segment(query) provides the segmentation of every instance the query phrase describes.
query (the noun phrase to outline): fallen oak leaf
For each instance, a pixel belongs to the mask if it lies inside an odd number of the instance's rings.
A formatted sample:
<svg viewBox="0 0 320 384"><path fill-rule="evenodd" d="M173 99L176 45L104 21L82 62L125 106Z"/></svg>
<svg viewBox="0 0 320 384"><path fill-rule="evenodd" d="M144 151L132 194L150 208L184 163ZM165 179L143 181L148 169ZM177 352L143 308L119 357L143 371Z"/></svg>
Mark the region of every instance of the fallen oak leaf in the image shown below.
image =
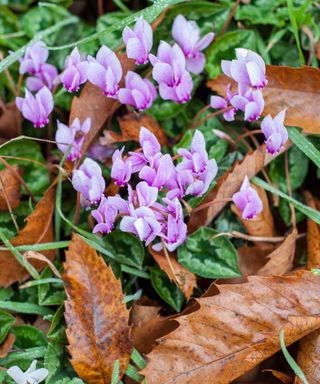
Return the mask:
<svg viewBox="0 0 320 384"><path fill-rule="evenodd" d="M124 296L121 289L121 283L115 277L111 269L96 252L96 251L77 235L73 235L69 248L66 252L66 261L64 265L65 272L63 277L67 296L67 300L65 304L65 317L67 326L66 332L69 343L69 351L71 355L71 364L79 376L89 384L108 384L111 380L114 362L119 359L121 373L123 374L129 362L132 346L132 342L129 334L130 330L128 323L129 313L123 303Z"/></svg>
<svg viewBox="0 0 320 384"><path fill-rule="evenodd" d="M278 378L281 382L285 384L289 384L292 383L292 377L282 372L271 369L264 369L263 372L270 372L274 377Z"/></svg>
<svg viewBox="0 0 320 384"><path fill-rule="evenodd" d="M199 227L208 225L221 211L228 202L222 201L227 198L231 198L235 192L239 191L244 178L247 175L249 179L250 179L262 170L266 165L272 161L275 157L266 152L265 145L263 144L253 151L248 152L242 161L236 163L224 174L219 178L215 187L211 190L202 203L205 204L212 202L212 206L194 213L191 212L190 219L188 223L188 228L189 232L193 232ZM287 149L290 144L288 144L278 155ZM217 203L213 202L217 199Z"/></svg>
<svg viewBox="0 0 320 384"><path fill-rule="evenodd" d="M150 253L161 269L166 273L170 280L174 282L181 290L184 294L187 299L189 299L197 285L196 276L182 265L178 262L174 254L168 252L170 264L164 254L163 251L159 252L154 251L150 245L148 249Z"/></svg>
<svg viewBox="0 0 320 384"><path fill-rule="evenodd" d="M296 246L297 237L298 233L295 227L290 234L286 238L282 244L278 247L270 254L266 257L269 259L265 265L260 269L257 272L258 275L283 275L288 272L292 269Z"/></svg>
<svg viewBox="0 0 320 384"><path fill-rule="evenodd" d="M102 90L88 81L83 88L79 97L75 96L73 99L70 112L69 125L77 118L82 122L89 117L91 118L91 128L89 132L86 136L82 148L83 155L88 149L95 138L102 128L105 123L121 105L116 99L108 98L103 94ZM124 55L118 55L123 71L123 76L119 86L124 87L124 79L127 71L135 69L134 61L129 59Z"/></svg>
<svg viewBox="0 0 320 384"><path fill-rule="evenodd" d="M243 284L219 285L219 294L212 297L201 298L197 300L201 308L188 315L178 317L174 320L179 322L179 327L171 333L160 340L160 344L147 356L149 361L147 366L141 373L145 375L149 384L198 384L202 382L209 384L227 384L251 369L280 349L279 338L280 329L284 329L286 337L285 342L289 345L320 327L320 277L305 271L292 276L276 277L253 276L248 278L248 282Z"/></svg>
<svg viewBox="0 0 320 384"><path fill-rule="evenodd" d="M19 234L10 241L13 246L28 245L50 242L54 241L53 232L52 217L54 209L54 203L55 189L51 186L41 200L37 204L34 210L26 219L26 226L21 230ZM20 264L9 250L0 251L0 287L6 287L17 281L20 282L29 277L28 271ZM30 262L37 270L41 270L46 265L41 261L36 260ZM55 254L54 250L42 251L45 256L52 260Z"/></svg>
<svg viewBox="0 0 320 384"><path fill-rule="evenodd" d="M20 188L21 186L20 182L16 177L11 170L6 168L0 172L0 212L9 210L8 204L12 210L16 208L20 205ZM16 166L13 168L17 170Z"/></svg>
<svg viewBox="0 0 320 384"><path fill-rule="evenodd" d="M263 113L264 116L270 114L274 116L284 109L287 109L285 124L291 126L297 126L302 128L305 133L320 133L320 118L318 112L318 106L320 102L320 69L306 66L298 68L294 68L285 66L279 66L267 65L266 74L269 82L263 90L263 96L265 101L265 105ZM226 86L233 81L223 74L216 78L207 82L208 87L219 94L225 96L226 90Z"/></svg>

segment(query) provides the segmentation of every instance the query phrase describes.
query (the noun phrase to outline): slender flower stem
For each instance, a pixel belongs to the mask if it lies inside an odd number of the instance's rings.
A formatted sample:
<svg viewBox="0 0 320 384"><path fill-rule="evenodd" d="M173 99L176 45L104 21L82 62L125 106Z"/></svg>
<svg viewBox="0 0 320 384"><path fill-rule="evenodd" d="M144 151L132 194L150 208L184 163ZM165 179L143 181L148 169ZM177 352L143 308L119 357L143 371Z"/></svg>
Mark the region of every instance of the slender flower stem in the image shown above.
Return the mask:
<svg viewBox="0 0 320 384"><path fill-rule="evenodd" d="M231 10L229 15L225 23L224 24L220 33L219 36L220 37L225 33L234 15L238 6L239 5L241 0L236 0L236 1L232 9Z"/></svg>
<svg viewBox="0 0 320 384"><path fill-rule="evenodd" d="M75 218L74 225L76 226L78 225L80 217L80 193L78 192L77 191L76 202Z"/></svg>
<svg viewBox="0 0 320 384"><path fill-rule="evenodd" d="M255 129L257 130L248 131L244 133L237 138L237 142L238 142L250 136L257 135L255 134L260 134L262 133L261 129Z"/></svg>
<svg viewBox="0 0 320 384"><path fill-rule="evenodd" d="M286 151L285 154L285 171L287 184L288 192L289 195L292 199L292 192L290 176L289 169L288 151ZM294 228L296 228L296 218L295 209L293 205L291 204L289 204L291 212L291 221Z"/></svg>
<svg viewBox="0 0 320 384"><path fill-rule="evenodd" d="M207 121L216 116L218 116L232 109L234 107L230 106L224 109L219 110L208 115L207 116L196 123L193 128L197 128L199 126L203 124Z"/></svg>
<svg viewBox="0 0 320 384"><path fill-rule="evenodd" d="M220 199L216 199L210 202L206 203L203 204L199 206L192 210L192 213L195 213L202 210L207 208L215 204L220 203L231 202L232 200L232 198L224 198Z"/></svg>
<svg viewBox="0 0 320 384"><path fill-rule="evenodd" d="M3 192L4 198L6 202L10 215L15 227L17 232L21 231L20 230L11 207L10 201L9 201L3 180L1 174L0 175L0 186Z"/></svg>
<svg viewBox="0 0 320 384"><path fill-rule="evenodd" d="M191 123L191 128L195 127L196 123L196 122L201 115L209 109L211 108L211 104L207 105L198 111L196 115L194 117Z"/></svg>
<svg viewBox="0 0 320 384"><path fill-rule="evenodd" d="M19 96L18 95L14 80L13 79L7 67L4 71L9 83L11 89L15 96ZM3 54L4 53L0 52L0 60L2 61L4 59Z"/></svg>
<svg viewBox="0 0 320 384"><path fill-rule="evenodd" d="M174 278L179 286L181 283L178 278L178 275L177 275L175 270L170 259L170 257L166 247L165 243L163 239L161 239L161 242L163 247L163 251L166 259L168 263L169 267L173 274Z"/></svg>

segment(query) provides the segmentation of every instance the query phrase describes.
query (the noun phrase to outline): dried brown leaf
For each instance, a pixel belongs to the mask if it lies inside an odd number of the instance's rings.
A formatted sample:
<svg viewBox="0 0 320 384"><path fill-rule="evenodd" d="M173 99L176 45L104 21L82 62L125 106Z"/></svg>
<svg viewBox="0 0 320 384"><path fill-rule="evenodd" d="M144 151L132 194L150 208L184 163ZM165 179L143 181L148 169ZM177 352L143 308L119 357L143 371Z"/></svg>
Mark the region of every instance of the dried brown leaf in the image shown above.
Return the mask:
<svg viewBox="0 0 320 384"><path fill-rule="evenodd" d="M115 277L112 271L94 249L84 242L78 235L74 235L66 255L64 280L66 284L67 297L65 315L67 326L66 331L69 343L69 351L72 357L71 364L79 376L89 384L105 384L110 382L114 363L119 358L122 374L124 372L130 359L132 344L129 334L129 327L128 322L129 314L123 301L124 296L121 289L121 283Z"/></svg>
<svg viewBox="0 0 320 384"><path fill-rule="evenodd" d="M268 257L268 262L256 273L259 275L266 275L264 276L273 275L282 275L288 272L292 269L295 252L296 246L297 234L298 234L296 229L293 229L291 233L285 238L284 242L271 253Z"/></svg>
<svg viewBox="0 0 320 384"><path fill-rule="evenodd" d="M7 355L11 349L16 339L15 335L11 333L9 333L4 341L0 345L0 357L1 359L7 356Z"/></svg>
<svg viewBox="0 0 320 384"><path fill-rule="evenodd" d="M79 97L74 97L72 103L70 112L69 123L71 124L76 117L82 122L89 117L91 118L91 128L85 139L82 149L84 154L90 146L96 136L100 131L105 123L119 107L120 103L116 99L108 98L103 94L102 90L89 82L87 82L84 87ZM123 71L123 76L119 86L124 86L124 78L128 70L133 70L135 66L134 61L127 58L126 55L118 55Z"/></svg>
<svg viewBox="0 0 320 384"><path fill-rule="evenodd" d="M212 202L213 204L208 208L202 210L191 214L191 215L188 225L189 232L192 232L201 226L206 226L218 215L227 203L223 202L213 203L216 200L227 198L231 198L233 194L239 190L246 174L250 179L263 169L268 163L275 158L266 152L265 145L261 145L254 152L249 152L241 162L237 162L223 175L219 178L217 184L206 197L203 202L203 204Z"/></svg>
<svg viewBox="0 0 320 384"><path fill-rule="evenodd" d="M6 140L17 137L17 136L21 135L22 123L22 118L21 114L17 108L15 102L6 104L5 108L1 108L0 113L0 138Z"/></svg>
<svg viewBox="0 0 320 384"><path fill-rule="evenodd" d="M269 249L262 248L258 245L254 246L243 246L237 249L238 257L239 268L243 276L256 275L259 269L261 269L266 263L268 259L267 258L270 252Z"/></svg>
<svg viewBox="0 0 320 384"><path fill-rule="evenodd" d="M281 382L285 384L289 384L292 383L292 377L282 372L271 369L266 369L262 371L265 372L270 372L274 377L278 378Z"/></svg>
<svg viewBox="0 0 320 384"><path fill-rule="evenodd" d="M162 339L159 345L148 355L149 363L142 373L145 375L149 384L197 384L201 383L214 384L225 384L229 383L272 355L280 349L279 338L279 331L284 328L286 345L289 345L320 327L320 277L305 271L292 276L276 277L253 276L248 278L248 282L243 284L219 285L220 295L198 299L200 309L190 314L176 318L180 325L177 329Z"/></svg>
<svg viewBox="0 0 320 384"><path fill-rule="evenodd" d="M6 168L0 172L0 211L8 211L8 203L11 209L17 208L20 204L20 187L21 185L19 181L11 170ZM13 169L17 169L16 167Z"/></svg>
<svg viewBox="0 0 320 384"><path fill-rule="evenodd" d="M301 127L305 133L320 133L320 117L318 113L318 106L320 103L320 69L306 66L299 68L294 68L283 66L277 66L267 65L267 77L269 81L268 85L263 90L263 94L265 101L265 107L262 115L270 114L273 116L287 107L287 112L285 122L288 125ZM219 75L215 80L210 80L207 84L209 88L222 95L225 95L226 87L231 81L226 75Z"/></svg>
<svg viewBox="0 0 320 384"><path fill-rule="evenodd" d="M182 291L187 299L189 299L197 285L196 276L179 263L173 253L168 253L170 258L171 266L170 265L163 252L164 251L158 252L154 251L150 245L148 249L151 254L161 269L166 273L170 280L174 282Z"/></svg>
<svg viewBox="0 0 320 384"><path fill-rule="evenodd" d="M33 212L26 219L27 224L16 237L10 241L13 246L38 244L53 241L53 232L52 219L54 208L54 203L55 189L51 187L37 204ZM10 251L0 251L0 287L6 287L17 281L21 282L29 276L27 271L16 259ZM30 263L38 270L42 269L45 265L42 261L35 260ZM55 252L51 250L49 251L43 251L43 254L50 259L53 259Z"/></svg>
<svg viewBox="0 0 320 384"><path fill-rule="evenodd" d="M307 223L307 266L309 269L314 268L320 266L320 230L319 225L312 220L308 218ZM318 206L317 201L315 198L310 192L306 191L305 193L305 197L307 205L314 209L319 209L319 204Z"/></svg>
<svg viewBox="0 0 320 384"><path fill-rule="evenodd" d="M300 367L305 375L307 379L309 384L316 384L320 383L320 330L318 330L306 336L301 340L299 344L299 348L297 358L297 362ZM297 377L295 383L302 383Z"/></svg>

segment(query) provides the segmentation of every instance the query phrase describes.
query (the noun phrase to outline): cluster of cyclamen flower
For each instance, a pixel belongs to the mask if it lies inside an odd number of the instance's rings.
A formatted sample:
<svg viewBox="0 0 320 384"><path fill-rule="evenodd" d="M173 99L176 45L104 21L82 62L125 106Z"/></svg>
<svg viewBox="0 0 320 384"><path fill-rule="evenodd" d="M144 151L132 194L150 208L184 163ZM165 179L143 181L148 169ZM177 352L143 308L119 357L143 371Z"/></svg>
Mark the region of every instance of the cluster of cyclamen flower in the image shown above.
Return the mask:
<svg viewBox="0 0 320 384"><path fill-rule="evenodd" d="M92 215L97 221L94 232L107 233L111 231L117 217L122 217L120 224L120 229L125 232L130 232L136 235L148 245L157 237L162 239L161 243L154 245L155 249L161 249L163 242L168 250L172 251L186 239L187 231L180 199L187 195L201 196L206 193L217 172L217 165L214 159L209 161L204 138L200 131L196 131L189 150L179 148L178 153L181 160L176 166L170 154L161 154L161 147L156 137L147 129L142 127L140 131L140 139L141 151L135 152L130 152L124 160L123 155L124 148L115 151L112 158L113 162L111 176L118 186L127 186L128 192L128 200L116 196L104 197L105 184L100 167L92 159L86 159L78 170L73 171L72 183L75 189L81 193L81 202L84 207L99 203L98 209L92 211ZM130 183L132 175L138 173L139 180L134 191Z"/></svg>
<svg viewBox="0 0 320 384"><path fill-rule="evenodd" d="M123 75L122 66L116 54L105 45L100 48L95 58L89 55L86 59L82 58L79 50L75 47L67 59L63 73L59 76L56 68L46 62L48 58L48 50L44 42L39 42L28 49L20 64L20 74L29 74L26 83L26 91L25 98L18 97L16 101L17 106L26 119L30 120L36 128L43 128L48 122L48 117L53 109L53 97L51 92L54 85L61 82L68 92L78 92L80 85L88 80L93 84L99 87L107 97L116 98L123 104L129 105L142 112L151 106L157 95L156 89L151 81L130 70L125 77L125 88L120 88L119 84ZM127 58L134 59L137 65L146 64L149 60L153 67L152 76L158 84L160 96L165 100L172 100L178 103L183 103L190 100L193 86L193 82L190 73L198 74L204 69L205 57L201 51L209 45L214 37L214 33L209 33L201 39L199 28L195 22L186 20L182 15L178 15L174 21L171 34L176 42L172 46L162 40L158 48L157 56L150 54L153 43L153 32L151 27L142 17L138 19L133 29L126 27L123 31L123 39L126 45ZM37 92L35 96L30 92Z"/></svg>
<svg viewBox="0 0 320 384"><path fill-rule="evenodd" d="M244 112L244 119L248 121L254 121L259 119L264 109L264 98L261 90L266 86L268 82L266 78L266 66L262 58L256 53L246 49L240 48L235 50L237 59L232 61L222 60L221 67L225 75L234 80L237 84L237 92L231 93L231 84L228 85L225 98L218 96L211 96L211 108L226 109L223 115L226 121L233 121L238 110ZM275 154L279 152L288 139L288 135L287 130L284 125L285 113L285 109L273 118L268 114L261 123L261 128L266 140L266 145L267 151L271 154Z"/></svg>

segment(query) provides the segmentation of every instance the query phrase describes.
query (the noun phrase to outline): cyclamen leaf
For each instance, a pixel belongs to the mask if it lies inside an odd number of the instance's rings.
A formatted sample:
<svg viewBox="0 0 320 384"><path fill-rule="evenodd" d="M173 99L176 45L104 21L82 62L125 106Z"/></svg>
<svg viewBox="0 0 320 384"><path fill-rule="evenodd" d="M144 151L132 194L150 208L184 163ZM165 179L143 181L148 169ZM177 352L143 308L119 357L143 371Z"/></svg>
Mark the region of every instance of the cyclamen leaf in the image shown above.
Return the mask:
<svg viewBox="0 0 320 384"><path fill-rule="evenodd" d="M241 276L238 266L237 252L230 240L226 237L219 237L212 239L218 232L208 227L202 227L188 237L186 243L178 248L178 261L190 271L202 277L209 278L228 278Z"/></svg>
<svg viewBox="0 0 320 384"><path fill-rule="evenodd" d="M10 331L11 327L15 321L15 317L8 313L2 310L0 310L0 345L4 341L7 336L8 332Z"/></svg>
<svg viewBox="0 0 320 384"><path fill-rule="evenodd" d="M129 314L124 304L120 281L116 280L112 271L94 249L87 244L77 235L73 235L72 241L66 254L65 271L64 278L67 296L65 316L67 327L66 331L69 342L69 351L72 357L71 364L79 376L87 383L102 384L109 383L111 380L114 361L120 359L120 372L123 374L130 359L132 344L129 334L128 318Z"/></svg>
<svg viewBox="0 0 320 384"><path fill-rule="evenodd" d="M292 142L307 156L320 168L320 152L297 128L293 127L289 127L288 130L289 136Z"/></svg>
<svg viewBox="0 0 320 384"><path fill-rule="evenodd" d="M148 384L227 384L251 369L280 349L279 338L280 329L285 329L285 344L289 345L320 327L320 277L308 272L302 272L293 276L277 277L249 277L246 284L217 285L220 294L210 297L204 297L197 300L201 308L191 313L174 319L180 324L178 328L160 340L160 344L147 356L149 362L147 366L141 373L146 376Z"/></svg>

